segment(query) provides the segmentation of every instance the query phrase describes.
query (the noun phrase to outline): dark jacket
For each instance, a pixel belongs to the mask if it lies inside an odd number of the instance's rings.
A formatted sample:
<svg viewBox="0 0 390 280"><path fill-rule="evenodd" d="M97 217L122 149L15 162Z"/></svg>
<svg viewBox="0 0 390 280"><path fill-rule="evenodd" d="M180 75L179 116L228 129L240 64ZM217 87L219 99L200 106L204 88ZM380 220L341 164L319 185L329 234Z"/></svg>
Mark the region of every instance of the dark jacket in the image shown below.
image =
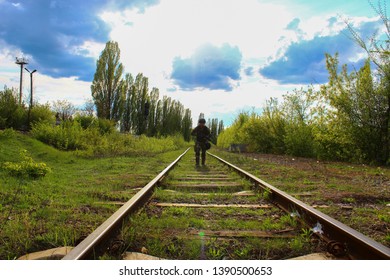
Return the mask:
<svg viewBox="0 0 390 280"><path fill-rule="evenodd" d="M207 142L209 139L210 133L211 135L210 129L206 126L201 127L199 125L193 129L191 133L192 136L196 136L196 141L199 142Z"/></svg>

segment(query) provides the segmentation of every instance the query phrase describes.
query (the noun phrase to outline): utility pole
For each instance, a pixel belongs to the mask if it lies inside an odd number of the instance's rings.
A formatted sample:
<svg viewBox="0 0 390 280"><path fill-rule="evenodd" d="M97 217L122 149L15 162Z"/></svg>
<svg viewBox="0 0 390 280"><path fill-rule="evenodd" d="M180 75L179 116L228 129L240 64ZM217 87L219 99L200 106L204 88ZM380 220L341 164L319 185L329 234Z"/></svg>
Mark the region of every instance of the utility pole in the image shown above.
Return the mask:
<svg viewBox="0 0 390 280"><path fill-rule="evenodd" d="M20 81L19 98L19 105L23 104L22 103L23 93L22 95L23 83L23 71L24 65L27 65L28 63L27 59L23 57L18 58L17 56L16 59L16 64L20 65L21 68L20 73Z"/></svg>
<svg viewBox="0 0 390 280"><path fill-rule="evenodd" d="M26 68L25 69L26 71L30 73L30 111L33 106L33 74L37 71L36 69L32 71L31 71Z"/></svg>

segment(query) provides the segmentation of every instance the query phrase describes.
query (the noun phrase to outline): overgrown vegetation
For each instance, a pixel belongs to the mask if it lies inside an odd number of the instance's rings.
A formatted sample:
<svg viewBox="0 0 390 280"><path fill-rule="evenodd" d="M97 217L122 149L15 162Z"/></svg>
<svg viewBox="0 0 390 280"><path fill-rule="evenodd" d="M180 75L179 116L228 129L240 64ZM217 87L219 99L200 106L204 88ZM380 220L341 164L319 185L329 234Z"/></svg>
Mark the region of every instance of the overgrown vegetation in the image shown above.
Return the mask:
<svg viewBox="0 0 390 280"><path fill-rule="evenodd" d="M266 153L287 154L305 157L360 162L374 162L380 164L389 164L390 108L390 86L385 77L375 78L372 73L369 59L360 70L349 74L346 65L340 73L336 70L339 68L337 55L333 57L327 55L327 65L331 79L328 84L321 86L319 91L310 86L307 90L301 89L284 96L281 103L276 98L267 101L262 113L241 113L236 119L232 126L226 129L218 138L218 146L226 148L235 143L244 143L248 145L248 150Z"/></svg>
<svg viewBox="0 0 390 280"><path fill-rule="evenodd" d="M176 141L172 138L160 139L148 138L144 136L137 140L132 149L142 149L142 151L123 156L96 158L88 158L77 156L78 152L58 150L22 133L9 129L0 131L0 259L14 259L28 253L64 246L74 246L107 218L114 213L118 206L111 201L127 201L137 192L137 188L144 186L184 150L166 151L166 143ZM4 162L9 162L15 166L23 165L31 160L36 164L43 163L52 170L39 179L34 178L36 173L30 176L30 168L23 169L23 176L9 173L7 169L2 168ZM20 157L20 151L27 150L28 157L27 161ZM177 137L183 142L182 137Z"/></svg>
<svg viewBox="0 0 390 280"><path fill-rule="evenodd" d="M34 123L42 121L54 121L54 116L48 104L35 104L31 110L26 107L24 103L20 103L18 99L16 90L5 87L4 90L0 91L0 129L10 128L27 130Z"/></svg>
<svg viewBox="0 0 390 280"><path fill-rule="evenodd" d="M225 130L218 138L218 146L227 148L232 144L244 143L248 145L249 151L291 155L316 158L382 164L390 164L390 40L378 40L374 35L369 46L350 28L355 39L362 48L367 51L368 57L362 69L350 71L346 65L339 66L338 55L326 55L326 64L329 74L329 82L318 89L311 86L306 89L300 89L285 95L281 102L274 98L268 100L260 114L246 112L242 113L237 117L232 126ZM390 39L390 22L380 4L375 10L384 22L386 36ZM375 70L371 68L372 61L375 65Z"/></svg>
<svg viewBox="0 0 390 280"><path fill-rule="evenodd" d="M119 156L137 154L152 154L180 149L188 145L180 134L176 135L157 138L148 137L144 135L136 136L129 134L124 134L114 131L114 127L112 123L106 120L94 119L88 124L87 128L84 128L88 122L85 118L77 118L73 121L66 121L57 126L51 124L46 122L41 122L34 124L31 133L33 137L60 150L72 150L77 151L77 154L83 156Z"/></svg>
<svg viewBox="0 0 390 280"><path fill-rule="evenodd" d="M221 157L267 182L281 190L286 192L309 205L316 207L323 212L381 243L386 246L390 245L388 237L390 233L389 215L390 195L388 188L390 180L390 169L376 166L369 166L365 164L356 164L326 161L319 161L315 159L299 158L283 155L259 154L248 153L236 154L221 150L214 150L213 153ZM296 220L291 217L285 216L281 218L288 224L293 224ZM262 197L267 198L268 194L264 193ZM310 233L303 234L307 237Z"/></svg>

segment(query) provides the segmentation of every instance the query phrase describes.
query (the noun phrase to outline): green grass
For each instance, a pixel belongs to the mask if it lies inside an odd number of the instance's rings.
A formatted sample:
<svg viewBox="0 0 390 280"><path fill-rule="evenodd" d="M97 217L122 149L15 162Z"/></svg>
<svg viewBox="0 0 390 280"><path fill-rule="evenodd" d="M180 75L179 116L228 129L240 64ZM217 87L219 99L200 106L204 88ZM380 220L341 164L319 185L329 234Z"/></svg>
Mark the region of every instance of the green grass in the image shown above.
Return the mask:
<svg viewBox="0 0 390 280"><path fill-rule="evenodd" d="M147 155L133 155L102 158L80 158L73 152L59 151L32 138L15 132L7 135L0 131L0 259L13 259L31 252L62 246L72 246L82 237L87 235L113 213L119 206L99 203L106 201L126 201L135 193L134 188L143 186L163 169L185 149ZM20 161L19 153L23 149L27 150L35 162L45 162L52 171L43 178L38 179L14 178L1 168L2 163L9 161L14 162Z"/></svg>

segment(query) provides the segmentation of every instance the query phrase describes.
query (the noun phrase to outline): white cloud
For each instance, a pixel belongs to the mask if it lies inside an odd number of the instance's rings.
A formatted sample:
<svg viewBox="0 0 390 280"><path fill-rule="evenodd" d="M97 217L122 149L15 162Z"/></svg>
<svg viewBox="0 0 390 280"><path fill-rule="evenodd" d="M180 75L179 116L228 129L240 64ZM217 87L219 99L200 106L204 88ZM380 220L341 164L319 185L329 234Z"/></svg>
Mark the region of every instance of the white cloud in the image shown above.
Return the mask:
<svg viewBox="0 0 390 280"><path fill-rule="evenodd" d="M40 74L39 70L33 75L34 81L34 93L35 99L42 103L43 103L66 99L76 105L82 105L86 99L91 97L90 90L90 83L76 80L76 77L64 78L54 78ZM0 42L0 59L1 63L0 74L0 91L6 86L9 88L15 88L19 92L20 74L20 67L15 64L15 56L22 56L22 52L16 48L12 48L11 46L7 46L4 42ZM24 71L23 80L23 95L26 101L30 95L30 77L26 71ZM31 66L34 67L32 61L30 61Z"/></svg>
<svg viewBox="0 0 390 280"><path fill-rule="evenodd" d="M240 1L226 1L218 0L212 1L202 0L194 1L170 0L162 1L159 5L148 8L144 14L139 14L134 11L126 11L119 13L103 13L101 18L112 25L111 39L118 41L122 51L122 59L127 71L134 73L142 72L159 85L166 85L166 76L170 74L172 61L175 56L189 57L199 46L205 43L210 43L217 46L227 43L233 46L238 46L242 52L245 60L253 58L265 57L275 52L279 35L292 17L285 7L269 4L262 4L255 0L249 0L244 3Z"/></svg>
<svg viewBox="0 0 390 280"><path fill-rule="evenodd" d="M73 47L70 51L71 53L88 57L98 58L100 55L105 46L105 44L92 41L84 41L82 45Z"/></svg>
<svg viewBox="0 0 390 280"><path fill-rule="evenodd" d="M50 102L58 100L67 100L77 106L83 105L87 99L91 98L90 86L91 84L89 82L79 81L74 77L66 78L53 78L45 75L41 75L37 73L35 76L34 85L35 83L34 92L35 96L42 102Z"/></svg>

